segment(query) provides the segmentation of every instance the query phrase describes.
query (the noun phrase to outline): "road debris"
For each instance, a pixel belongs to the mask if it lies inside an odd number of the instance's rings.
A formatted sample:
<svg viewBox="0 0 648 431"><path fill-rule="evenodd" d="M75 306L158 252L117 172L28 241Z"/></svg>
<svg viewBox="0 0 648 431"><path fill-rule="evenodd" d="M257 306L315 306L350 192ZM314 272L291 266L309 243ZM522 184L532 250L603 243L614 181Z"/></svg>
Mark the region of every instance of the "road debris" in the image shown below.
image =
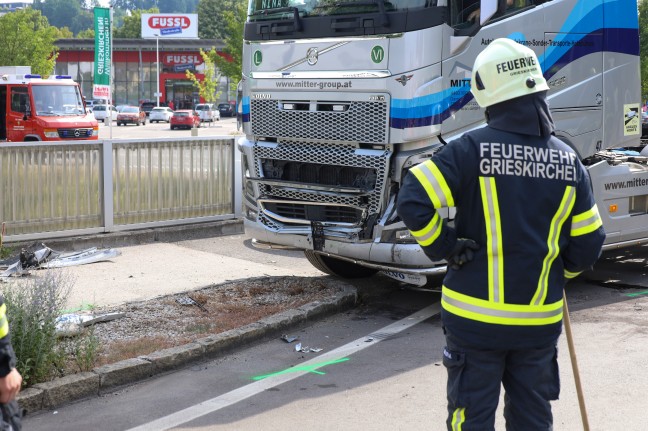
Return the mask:
<svg viewBox="0 0 648 431"><path fill-rule="evenodd" d="M307 353L318 353L322 351L324 349L320 348L316 348L308 347L309 346L302 347L302 343L299 343L295 345L295 350L296 352Z"/></svg>
<svg viewBox="0 0 648 431"><path fill-rule="evenodd" d="M113 249L100 249L93 247L84 250L72 252L63 252L54 250L43 244L34 244L21 250L20 254L0 262L0 268L5 270L0 273L0 277L4 277L21 276L29 274L29 269L59 268L92 263L109 260L122 254L120 251Z"/></svg>
<svg viewBox="0 0 648 431"><path fill-rule="evenodd" d="M194 299L187 295L183 296L181 296L177 298L176 297L176 302L182 305L185 305L196 306L204 312L208 312L208 310L204 306Z"/></svg>
<svg viewBox="0 0 648 431"><path fill-rule="evenodd" d="M67 313L60 316L55 320L55 324L57 335L64 337L69 337L78 335L82 332L83 328L99 323L106 322L125 317L126 313L114 312L96 315L95 314L79 313Z"/></svg>
<svg viewBox="0 0 648 431"><path fill-rule="evenodd" d="M291 343L299 339L295 336L289 336L285 334L281 336L281 338L282 340L288 343Z"/></svg>

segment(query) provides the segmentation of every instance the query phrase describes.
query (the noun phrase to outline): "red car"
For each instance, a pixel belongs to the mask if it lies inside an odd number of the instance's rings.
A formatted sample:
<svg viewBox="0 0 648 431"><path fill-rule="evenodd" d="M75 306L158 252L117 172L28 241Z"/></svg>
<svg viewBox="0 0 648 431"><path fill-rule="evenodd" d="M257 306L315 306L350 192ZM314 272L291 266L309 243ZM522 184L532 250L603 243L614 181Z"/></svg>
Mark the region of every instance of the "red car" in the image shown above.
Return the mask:
<svg viewBox="0 0 648 431"><path fill-rule="evenodd" d="M140 107L136 106L125 106L118 112L116 122L117 122L117 126L129 124L134 124L138 126L141 124L144 125L146 124L146 114Z"/></svg>
<svg viewBox="0 0 648 431"><path fill-rule="evenodd" d="M170 123L170 129L173 130L177 128L196 128L200 127L200 118L199 114L195 111L191 110L176 110L171 118Z"/></svg>

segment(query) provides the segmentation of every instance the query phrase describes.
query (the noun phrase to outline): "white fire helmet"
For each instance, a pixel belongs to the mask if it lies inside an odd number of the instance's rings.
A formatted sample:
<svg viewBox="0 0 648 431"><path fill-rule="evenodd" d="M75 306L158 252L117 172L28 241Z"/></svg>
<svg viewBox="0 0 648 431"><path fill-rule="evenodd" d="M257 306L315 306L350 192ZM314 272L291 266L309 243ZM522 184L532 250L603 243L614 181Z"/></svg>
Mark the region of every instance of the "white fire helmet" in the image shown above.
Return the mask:
<svg viewBox="0 0 648 431"><path fill-rule="evenodd" d="M477 56L472 70L471 91L480 107L486 107L519 97L549 89L534 51L510 39L504 38L498 38L492 42Z"/></svg>

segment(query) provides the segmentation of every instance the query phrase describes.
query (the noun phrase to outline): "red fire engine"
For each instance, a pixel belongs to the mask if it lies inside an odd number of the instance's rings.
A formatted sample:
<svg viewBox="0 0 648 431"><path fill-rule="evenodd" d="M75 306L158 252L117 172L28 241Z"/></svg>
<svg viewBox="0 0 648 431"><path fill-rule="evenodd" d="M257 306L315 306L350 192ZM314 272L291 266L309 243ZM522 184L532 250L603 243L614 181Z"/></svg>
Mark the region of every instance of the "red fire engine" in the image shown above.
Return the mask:
<svg viewBox="0 0 648 431"><path fill-rule="evenodd" d="M30 67L0 67L0 141L20 142L25 141L94 140L98 139L99 130L97 121L92 114L87 113L82 97L79 85L68 76L51 76L45 79L38 75L30 74Z"/></svg>

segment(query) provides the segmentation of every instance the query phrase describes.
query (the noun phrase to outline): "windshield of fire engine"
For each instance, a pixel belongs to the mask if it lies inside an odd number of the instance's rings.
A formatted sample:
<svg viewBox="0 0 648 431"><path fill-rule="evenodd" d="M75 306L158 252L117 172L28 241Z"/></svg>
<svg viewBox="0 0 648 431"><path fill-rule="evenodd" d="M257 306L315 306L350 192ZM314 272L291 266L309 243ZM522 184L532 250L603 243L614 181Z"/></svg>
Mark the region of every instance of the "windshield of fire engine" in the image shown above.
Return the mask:
<svg viewBox="0 0 648 431"><path fill-rule="evenodd" d="M84 115L84 107L79 89L74 85L33 85L32 90L36 115L47 116Z"/></svg>
<svg viewBox="0 0 648 431"><path fill-rule="evenodd" d="M284 18L291 20L297 13L300 18L317 16L380 12L391 12L416 8L437 6L437 0L250 0L248 8L249 21L260 21L268 19L276 20Z"/></svg>

